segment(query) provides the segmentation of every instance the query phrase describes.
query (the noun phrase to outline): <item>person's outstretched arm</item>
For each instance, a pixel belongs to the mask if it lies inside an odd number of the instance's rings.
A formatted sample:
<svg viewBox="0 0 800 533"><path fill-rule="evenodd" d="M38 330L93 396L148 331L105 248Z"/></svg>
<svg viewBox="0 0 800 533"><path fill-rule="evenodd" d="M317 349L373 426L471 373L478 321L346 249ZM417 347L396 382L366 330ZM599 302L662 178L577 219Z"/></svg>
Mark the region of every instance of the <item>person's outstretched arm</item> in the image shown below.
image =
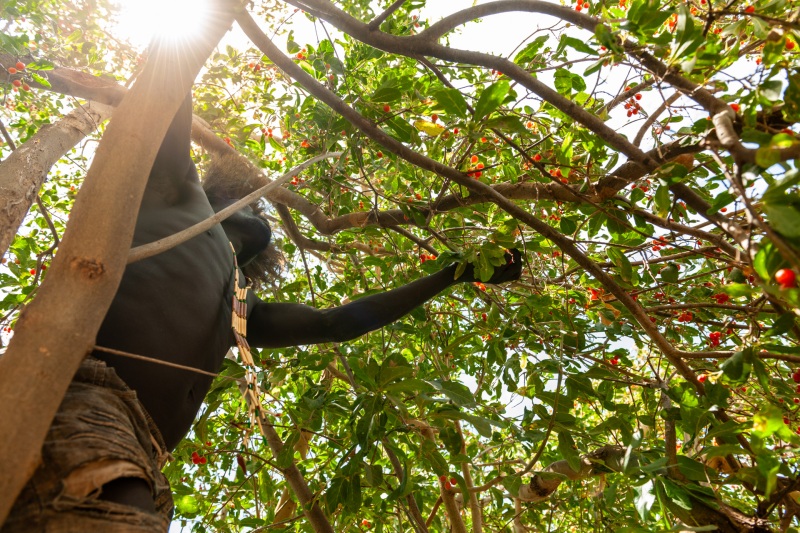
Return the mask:
<svg viewBox="0 0 800 533"><path fill-rule="evenodd" d="M457 265L451 265L438 272L392 290L364 297L342 306L323 310L300 304L263 302L250 292L247 305L251 310L248 317L247 340L252 347L273 348L329 342L344 342L389 324L400 318L455 283L476 281L471 268L467 269L458 280L453 280ZM522 265L520 252L515 250L508 257L508 264L495 269L494 275L487 283L496 284L519 279Z"/></svg>

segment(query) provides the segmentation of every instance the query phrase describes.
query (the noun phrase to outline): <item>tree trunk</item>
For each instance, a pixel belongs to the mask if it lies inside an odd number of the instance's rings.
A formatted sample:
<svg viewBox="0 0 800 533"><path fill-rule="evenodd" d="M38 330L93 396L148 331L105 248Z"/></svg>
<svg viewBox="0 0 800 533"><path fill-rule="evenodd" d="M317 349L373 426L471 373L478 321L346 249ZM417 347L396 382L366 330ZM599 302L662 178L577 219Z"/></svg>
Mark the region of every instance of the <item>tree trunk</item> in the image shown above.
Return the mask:
<svg viewBox="0 0 800 533"><path fill-rule="evenodd" d="M163 45L148 63L140 79L124 99L106 132L74 207L66 234L48 277L42 285L36 298L20 315L15 333L6 353L0 360L0 435L0 464L13 465L0 480L0 522L4 522L15 499L39 463L43 440L74 373L93 345L95 337L122 277L144 188L162 138L206 58L231 24L236 6L231 0L218 0L216 13L209 17L208 27L202 30L203 41L182 48Z"/></svg>

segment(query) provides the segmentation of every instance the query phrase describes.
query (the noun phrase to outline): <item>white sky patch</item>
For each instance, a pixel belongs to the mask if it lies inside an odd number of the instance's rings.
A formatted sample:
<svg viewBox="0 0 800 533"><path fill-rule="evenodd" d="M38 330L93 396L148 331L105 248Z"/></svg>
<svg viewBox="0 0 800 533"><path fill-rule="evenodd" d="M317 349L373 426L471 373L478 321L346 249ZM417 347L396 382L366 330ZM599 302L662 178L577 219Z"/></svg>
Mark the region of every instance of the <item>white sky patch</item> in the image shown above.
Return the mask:
<svg viewBox="0 0 800 533"><path fill-rule="evenodd" d="M154 36L172 37L178 39L191 37L196 30L202 26L202 22L209 7L208 0L114 0L119 9L117 22L111 31L117 36L128 41L135 46L145 47Z"/></svg>

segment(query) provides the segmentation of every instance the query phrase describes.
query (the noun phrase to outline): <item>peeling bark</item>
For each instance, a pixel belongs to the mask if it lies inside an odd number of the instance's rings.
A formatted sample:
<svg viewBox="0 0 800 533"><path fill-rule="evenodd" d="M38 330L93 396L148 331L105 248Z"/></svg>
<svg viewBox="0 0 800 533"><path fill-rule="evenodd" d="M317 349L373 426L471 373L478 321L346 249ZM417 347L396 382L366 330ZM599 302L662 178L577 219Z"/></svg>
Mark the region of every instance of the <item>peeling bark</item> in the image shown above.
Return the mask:
<svg viewBox="0 0 800 533"><path fill-rule="evenodd" d="M112 108L104 104L90 103L74 110L55 123L44 126L31 138L12 152L10 156L0 163L0 255L5 254L26 214L34 201L52 166L73 147L111 116Z"/></svg>

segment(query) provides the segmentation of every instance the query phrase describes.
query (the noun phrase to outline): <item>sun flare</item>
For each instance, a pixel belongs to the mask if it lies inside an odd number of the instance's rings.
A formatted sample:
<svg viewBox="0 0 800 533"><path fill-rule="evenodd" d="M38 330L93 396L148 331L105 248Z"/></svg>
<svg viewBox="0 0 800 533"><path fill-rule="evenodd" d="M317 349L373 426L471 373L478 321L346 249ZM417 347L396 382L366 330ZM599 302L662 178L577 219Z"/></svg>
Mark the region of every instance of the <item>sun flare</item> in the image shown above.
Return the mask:
<svg viewBox="0 0 800 533"><path fill-rule="evenodd" d="M119 38L127 40L137 46L145 46L155 37L161 37L175 39L186 39L191 37L202 27L204 18L208 15L209 5L208 0L114 0L118 10L117 23L115 27L115 32Z"/></svg>

